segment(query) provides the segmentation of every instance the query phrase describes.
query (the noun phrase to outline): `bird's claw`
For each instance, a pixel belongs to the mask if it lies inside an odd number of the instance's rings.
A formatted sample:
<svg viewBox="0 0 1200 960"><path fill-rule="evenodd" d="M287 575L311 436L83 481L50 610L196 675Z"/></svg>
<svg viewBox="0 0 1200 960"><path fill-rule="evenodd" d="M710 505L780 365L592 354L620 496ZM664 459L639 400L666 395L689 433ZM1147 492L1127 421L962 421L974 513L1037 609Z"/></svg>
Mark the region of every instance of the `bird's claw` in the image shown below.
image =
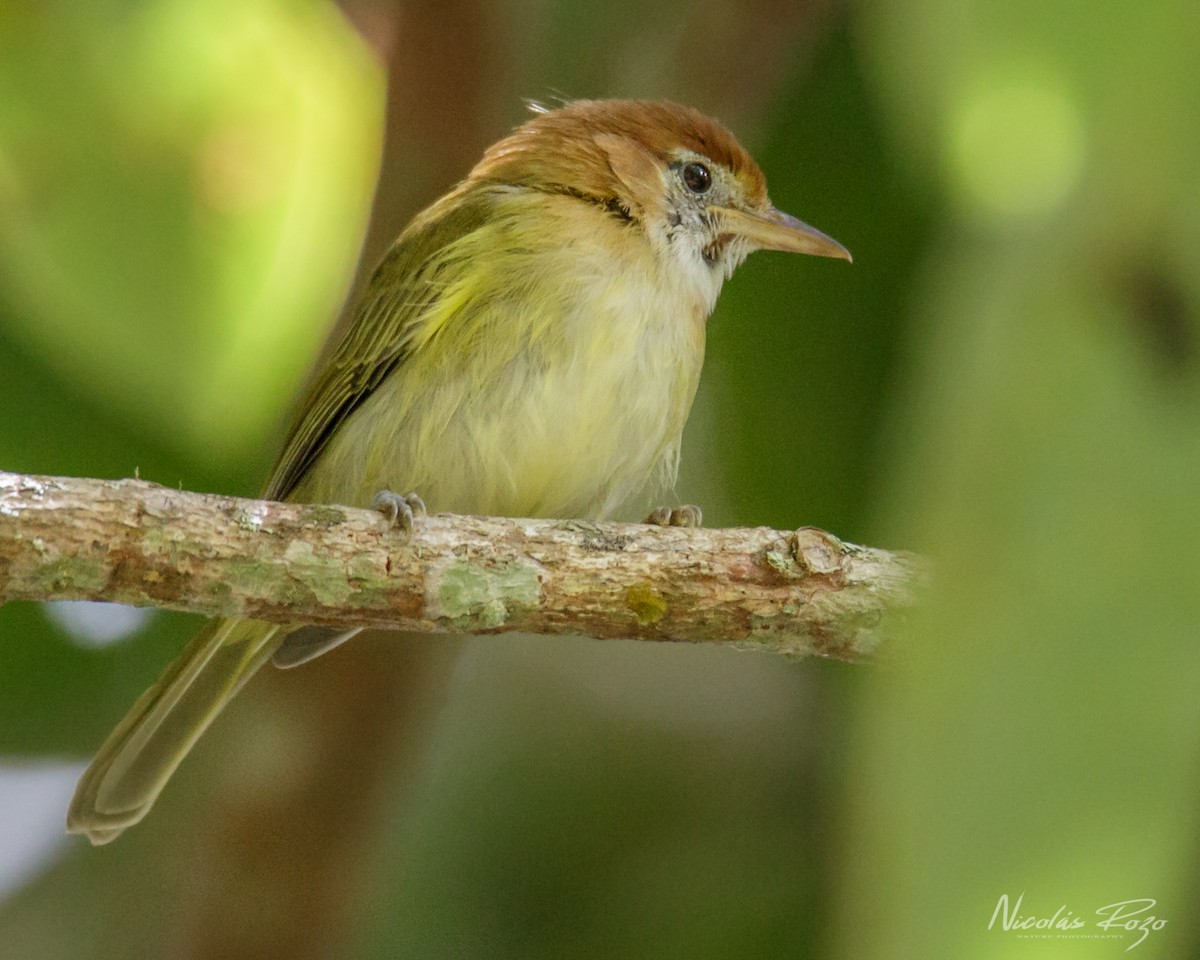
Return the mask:
<svg viewBox="0 0 1200 960"><path fill-rule="evenodd" d="M427 514L426 506L420 497L414 492L402 495L386 489L377 493L372 501L372 508L387 518L391 526L401 532L405 543L412 538L418 517L422 517Z"/></svg>
<svg viewBox="0 0 1200 960"><path fill-rule="evenodd" d="M663 506L652 511L643 522L651 525L696 528L702 526L702 512L699 506L692 504L687 504L674 508Z"/></svg>

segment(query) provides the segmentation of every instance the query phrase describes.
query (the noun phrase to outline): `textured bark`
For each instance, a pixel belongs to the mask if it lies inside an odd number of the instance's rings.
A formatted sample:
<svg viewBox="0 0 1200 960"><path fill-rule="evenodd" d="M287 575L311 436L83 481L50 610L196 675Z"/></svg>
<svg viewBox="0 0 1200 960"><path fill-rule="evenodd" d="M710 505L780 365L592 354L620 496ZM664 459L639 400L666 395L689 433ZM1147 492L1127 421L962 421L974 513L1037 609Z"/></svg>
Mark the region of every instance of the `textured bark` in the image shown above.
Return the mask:
<svg viewBox="0 0 1200 960"><path fill-rule="evenodd" d="M912 605L923 565L912 554L855 546L811 527L785 533L767 528L683 529L632 524L512 519L444 515L424 517L409 543L376 512L337 506L289 504L184 492L137 480L108 481L0 474L0 600L91 599L284 622L369 626L427 633L483 634L509 632L731 644L854 660L873 653L895 615Z"/></svg>

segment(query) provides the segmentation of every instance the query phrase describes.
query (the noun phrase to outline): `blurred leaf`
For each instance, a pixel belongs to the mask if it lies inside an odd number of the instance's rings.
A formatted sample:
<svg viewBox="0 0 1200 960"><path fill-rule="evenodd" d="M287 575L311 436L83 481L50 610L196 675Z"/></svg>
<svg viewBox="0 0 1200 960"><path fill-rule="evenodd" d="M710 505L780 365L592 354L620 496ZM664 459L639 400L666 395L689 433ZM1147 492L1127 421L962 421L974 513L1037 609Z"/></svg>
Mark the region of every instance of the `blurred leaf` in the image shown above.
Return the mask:
<svg viewBox="0 0 1200 960"><path fill-rule="evenodd" d="M334 315L352 270L376 169L381 112L379 73L355 35L326 4L261 2L197 5L169 0L151 5L7 5L0 12L0 370L7 404L0 436L0 464L4 469L92 476L141 476L161 483L255 493L265 469L262 438L273 429ZM0 609L0 749L13 753L87 751L181 645L195 619L160 615L137 638L101 653L75 645L31 605Z"/></svg>
<svg viewBox="0 0 1200 960"><path fill-rule="evenodd" d="M1001 897L1023 897L1022 916L1051 917L1061 905L1096 935L1096 910L1120 901L1151 897L1168 925L1141 948L1155 955L1191 956L1186 875L1191 870L1198 722L1196 622L1200 619L1200 370L1195 346L1200 323L1200 246L1194 242L1200 159L1195 120L1178 112L1200 95L1194 56L1197 24L1179 3L1104 15L1067 5L951 6L930 2L910 8L903 24L881 5L869 25L875 69L906 128L900 137L924 175L939 179L958 209L926 267L906 410L892 444L901 471L879 508L897 540L925 548L938 559L937 589L903 642L904 659L865 692L854 776L847 787L854 811L843 890L841 957L1006 956L1030 946L988 924ZM957 96L980 97L974 136L990 138L1006 160L967 190L954 153ZM1045 167L1057 133L1044 123L1070 123L1080 152L1078 167L1048 195ZM1120 940L1052 939L1055 957L1109 956L1133 942L1123 931ZM1046 95L1064 99L1049 113L1036 104ZM946 162L920 168L940 147Z"/></svg>
<svg viewBox="0 0 1200 960"><path fill-rule="evenodd" d="M82 10L74 4L9 5L0 30L0 276L11 304L9 331L79 389L174 444L200 442L217 455L246 452L270 429L336 311L352 269L375 170L381 114L379 76L354 35L324 3L170 1Z"/></svg>

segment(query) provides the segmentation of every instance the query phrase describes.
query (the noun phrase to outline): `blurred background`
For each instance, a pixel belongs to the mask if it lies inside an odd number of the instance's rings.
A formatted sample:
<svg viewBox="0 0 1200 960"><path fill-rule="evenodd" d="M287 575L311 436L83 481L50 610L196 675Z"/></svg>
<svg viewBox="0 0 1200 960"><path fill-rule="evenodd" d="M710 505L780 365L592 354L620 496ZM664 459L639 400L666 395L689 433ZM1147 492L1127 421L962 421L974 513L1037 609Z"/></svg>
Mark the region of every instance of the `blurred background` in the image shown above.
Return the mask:
<svg viewBox="0 0 1200 960"><path fill-rule="evenodd" d="M1155 900L1134 921L1158 918L1137 956L1195 957L1200 557L1200 19L1191 0L1085 6L1060 0L870 2L475 0L147 0L0 4L0 470L153 480L190 489L253 495L267 473L290 400L346 299L408 218L465 173L484 147L525 118L522 97L666 96L718 115L764 167L775 203L845 242L855 265L759 253L731 281L711 322L707 370L687 434L679 498L702 504L709 525L821 525L847 540L920 550L936 559L935 585L882 664L844 665L676 646L492 637L450 648L364 639L287 675L265 670L205 737L145 823L101 850L61 832L73 780L108 731L198 625L193 617L109 607L11 604L0 610L0 957L492 958L1119 957L1140 933L1096 927L1098 909L1128 900ZM1023 918L1082 917L1082 931L1005 931L995 913L1003 895Z"/></svg>

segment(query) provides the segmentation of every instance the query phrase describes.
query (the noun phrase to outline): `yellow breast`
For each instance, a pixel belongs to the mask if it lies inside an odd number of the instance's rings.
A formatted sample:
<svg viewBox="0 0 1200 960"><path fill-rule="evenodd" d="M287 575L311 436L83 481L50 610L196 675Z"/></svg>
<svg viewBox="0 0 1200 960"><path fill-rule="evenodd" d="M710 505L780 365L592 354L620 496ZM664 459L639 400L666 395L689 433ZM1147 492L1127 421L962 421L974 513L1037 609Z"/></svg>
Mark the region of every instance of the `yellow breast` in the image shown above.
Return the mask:
<svg viewBox="0 0 1200 960"><path fill-rule="evenodd" d="M595 207L569 197L518 193L504 199L509 209L447 250L438 269L440 295L413 334L408 357L341 427L303 485L300 497L366 505L378 490L418 491L433 511L528 516L604 517L647 484L673 482L682 432L697 384L704 353L704 323L720 283L682 274L654 251L641 232Z"/></svg>

